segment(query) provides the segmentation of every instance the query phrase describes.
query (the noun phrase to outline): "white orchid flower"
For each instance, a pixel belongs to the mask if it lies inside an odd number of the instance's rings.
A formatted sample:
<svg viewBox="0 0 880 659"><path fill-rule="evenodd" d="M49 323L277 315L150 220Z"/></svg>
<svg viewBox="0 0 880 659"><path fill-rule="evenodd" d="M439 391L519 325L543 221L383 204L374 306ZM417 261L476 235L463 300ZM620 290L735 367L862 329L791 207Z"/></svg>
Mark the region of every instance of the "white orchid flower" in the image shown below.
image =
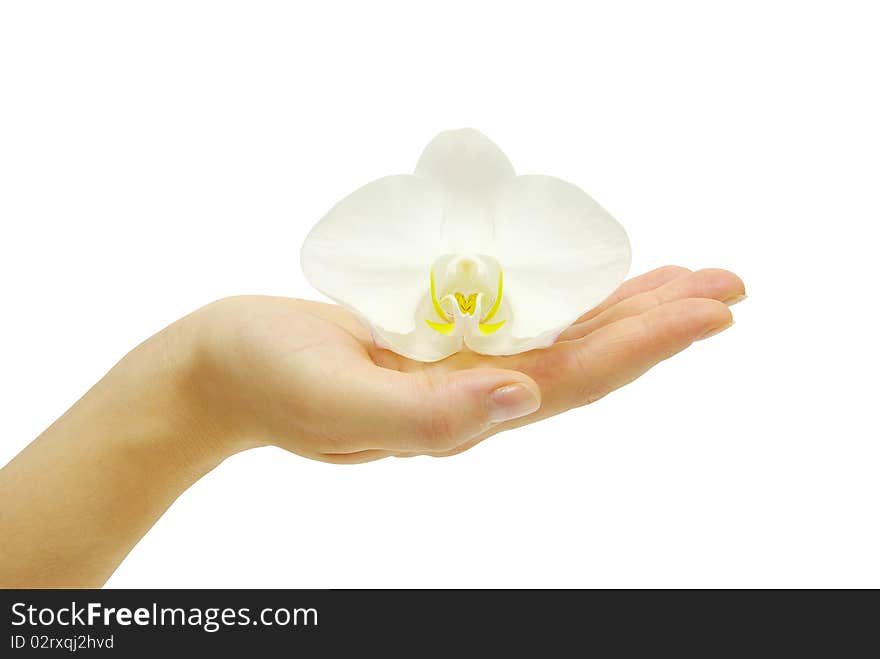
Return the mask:
<svg viewBox="0 0 880 659"><path fill-rule="evenodd" d="M509 160L490 139L471 128L440 133L424 150L413 175L392 175L369 183L339 202L312 230L303 244L301 260L306 277L317 289L354 312L370 327L376 344L412 359L426 362L440 360L466 347L486 355L507 355L550 346L563 329L610 294L624 280L630 264L630 247L624 228L584 192L570 183L548 176L516 175Z"/></svg>

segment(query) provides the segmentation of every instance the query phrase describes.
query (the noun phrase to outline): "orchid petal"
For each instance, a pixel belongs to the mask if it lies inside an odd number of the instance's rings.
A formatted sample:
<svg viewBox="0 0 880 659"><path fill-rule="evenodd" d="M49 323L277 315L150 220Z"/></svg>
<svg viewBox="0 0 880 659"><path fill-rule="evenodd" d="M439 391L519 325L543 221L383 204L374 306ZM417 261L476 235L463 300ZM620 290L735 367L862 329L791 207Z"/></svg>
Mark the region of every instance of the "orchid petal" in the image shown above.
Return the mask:
<svg viewBox="0 0 880 659"><path fill-rule="evenodd" d="M631 256L629 241L623 227L589 196L574 185L553 177L528 175L511 179L493 205L492 214L495 219L493 255L502 264L513 321L510 334L517 339L533 339L528 348L549 345L558 333L586 311L600 303L623 281L629 268Z"/></svg>
<svg viewBox="0 0 880 659"><path fill-rule="evenodd" d="M513 167L505 154L487 136L470 128L442 132L433 139L424 150L416 166L415 175L435 183L439 186L443 197L444 220L442 226L443 241L446 251L484 251L492 236L492 219L488 211L493 197L515 174Z"/></svg>
<svg viewBox="0 0 880 659"><path fill-rule="evenodd" d="M316 288L334 300L354 310L371 324L393 333L404 334L413 330L417 324L415 309L425 294L428 269L436 256L442 213L442 203L437 187L430 182L413 176L400 175L383 178L366 185L339 202L312 230L305 241L301 253L301 263L305 275Z"/></svg>

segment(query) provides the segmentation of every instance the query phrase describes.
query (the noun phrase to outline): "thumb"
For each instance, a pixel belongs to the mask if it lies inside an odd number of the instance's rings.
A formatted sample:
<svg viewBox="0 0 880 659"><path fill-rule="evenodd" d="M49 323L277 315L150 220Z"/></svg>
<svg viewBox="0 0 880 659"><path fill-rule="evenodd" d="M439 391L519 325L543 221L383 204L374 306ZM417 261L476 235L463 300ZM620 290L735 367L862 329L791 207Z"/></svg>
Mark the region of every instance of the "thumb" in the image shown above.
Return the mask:
<svg viewBox="0 0 880 659"><path fill-rule="evenodd" d="M449 372L422 372L409 374L385 370L386 376L375 380L376 384L372 392L373 404L368 407L378 414L375 441L384 445L379 448L396 451L443 451L452 449L485 432L494 425L533 413L540 407L541 395L537 383L526 375L517 371L489 368L476 368Z"/></svg>

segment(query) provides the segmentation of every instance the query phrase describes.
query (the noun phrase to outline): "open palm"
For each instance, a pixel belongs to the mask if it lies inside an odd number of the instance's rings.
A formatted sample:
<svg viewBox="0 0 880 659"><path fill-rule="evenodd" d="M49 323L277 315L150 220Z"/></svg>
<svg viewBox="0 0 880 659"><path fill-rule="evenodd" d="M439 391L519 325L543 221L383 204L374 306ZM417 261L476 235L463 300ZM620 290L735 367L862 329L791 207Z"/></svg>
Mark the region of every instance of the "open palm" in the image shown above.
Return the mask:
<svg viewBox="0 0 880 659"><path fill-rule="evenodd" d="M732 323L729 305L745 297L744 284L734 273L717 269L694 271L669 265L625 282L610 298L569 326L552 347L502 358L463 351L437 363L420 363L376 347L367 329L348 311L336 305L281 298L234 298L219 304L225 325L237 328L213 352L220 355L207 379L221 396L222 412L236 411L234 423L248 434L312 458L339 463L356 463L392 456L448 456L462 452L495 433L532 422L592 402L639 377L657 363L681 351L695 341L721 331Z"/></svg>

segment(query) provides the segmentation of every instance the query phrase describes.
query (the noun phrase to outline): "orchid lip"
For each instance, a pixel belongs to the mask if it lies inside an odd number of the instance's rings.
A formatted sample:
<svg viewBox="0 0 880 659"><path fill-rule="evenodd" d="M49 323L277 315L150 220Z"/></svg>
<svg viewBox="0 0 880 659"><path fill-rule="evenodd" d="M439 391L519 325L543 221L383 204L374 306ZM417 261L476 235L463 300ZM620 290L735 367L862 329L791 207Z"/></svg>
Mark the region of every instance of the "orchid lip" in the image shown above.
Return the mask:
<svg viewBox="0 0 880 659"><path fill-rule="evenodd" d="M445 336L453 334L457 325L461 325L465 335L477 331L483 336L488 336L501 329L507 321L490 322L496 315L501 305L503 293L503 271L499 265L497 283L494 290L485 290L485 273L489 269L480 257L457 257L446 265L446 277L449 281L449 291L442 290L438 294L436 271L438 263L431 267L429 278L429 292L434 313L437 318L426 318L425 323L433 330ZM485 314L481 313L486 300L492 300Z"/></svg>

